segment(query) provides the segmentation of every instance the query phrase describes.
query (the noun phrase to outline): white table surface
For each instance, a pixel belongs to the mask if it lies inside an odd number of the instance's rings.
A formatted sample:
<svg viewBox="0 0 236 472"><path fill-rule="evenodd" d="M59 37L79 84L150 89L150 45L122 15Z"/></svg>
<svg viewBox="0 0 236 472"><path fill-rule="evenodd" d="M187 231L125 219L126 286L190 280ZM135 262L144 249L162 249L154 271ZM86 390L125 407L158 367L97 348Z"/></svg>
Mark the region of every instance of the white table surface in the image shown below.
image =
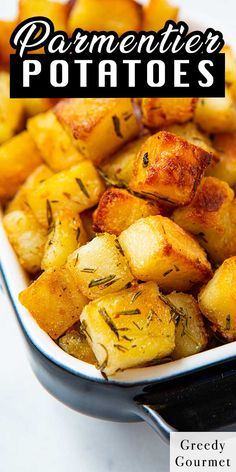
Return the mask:
<svg viewBox="0 0 236 472"><path fill-rule="evenodd" d="M52 397L42 388L32 373L27 361L21 337L15 320L15 316L6 295L0 290L0 472L65 472L69 471L82 472L151 472L168 472L168 447L164 445L145 423L133 424L117 424L89 418L79 414L67 408ZM208 17L212 15L232 28L236 28L236 4L234 0L180 0L175 3L183 5L184 9L192 14L202 12ZM0 0L0 16L10 16L14 10L15 0Z"/></svg>

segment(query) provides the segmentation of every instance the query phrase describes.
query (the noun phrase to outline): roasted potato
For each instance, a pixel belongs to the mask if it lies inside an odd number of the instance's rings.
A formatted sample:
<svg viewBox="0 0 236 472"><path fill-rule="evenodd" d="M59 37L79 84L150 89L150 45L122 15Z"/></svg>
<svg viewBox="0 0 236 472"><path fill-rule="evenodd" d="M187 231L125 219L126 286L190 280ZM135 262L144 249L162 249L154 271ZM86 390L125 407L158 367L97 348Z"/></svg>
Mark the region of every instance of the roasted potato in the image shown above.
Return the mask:
<svg viewBox="0 0 236 472"><path fill-rule="evenodd" d="M147 4L144 7L143 19L142 26L142 30L151 31L157 31L161 29L165 26L166 21L171 20L175 21L177 20L179 8L170 4L168 0L149 0Z"/></svg>
<svg viewBox="0 0 236 472"><path fill-rule="evenodd" d="M13 31L16 28L17 24L17 20L4 20L0 19L0 64L3 64L4 66L8 66L10 61L10 54L12 54L15 52L12 48L10 44L10 38Z"/></svg>
<svg viewBox="0 0 236 472"><path fill-rule="evenodd" d="M95 232L107 232L113 234L118 235L132 224L139 219L152 215L162 214L163 210L157 202L144 200L131 194L126 190L111 187L103 194L99 202L98 208L94 211L93 218L94 225L93 227Z"/></svg>
<svg viewBox="0 0 236 472"><path fill-rule="evenodd" d="M225 97L221 98L206 98L198 100L194 116L194 119L198 126L202 129L208 133L216 133L229 132L236 131L236 106L233 100L232 94L230 90L226 87Z"/></svg>
<svg viewBox="0 0 236 472"><path fill-rule="evenodd" d="M178 206L185 205L191 201L195 194L205 170L209 164L212 156L207 152L199 147L193 145L184 139L166 131L162 131L149 138L142 146L135 159L134 166L133 177L129 185L132 190L151 198L157 199L166 204Z"/></svg>
<svg viewBox="0 0 236 472"><path fill-rule="evenodd" d="M197 242L197 241L171 220L162 216L152 216L138 220L132 225L120 234L119 239L120 244L129 264L132 273L136 279L144 281L155 280L161 289L168 292L174 290L183 291L188 290L194 285L208 281L212 274L210 265L207 259L204 251Z"/></svg>
<svg viewBox="0 0 236 472"><path fill-rule="evenodd" d="M231 186L236 186L236 132L233 133L223 133L215 135L213 139L213 144L219 156L219 159L215 166L212 167L207 173L212 176L220 179L226 182Z"/></svg>
<svg viewBox="0 0 236 472"><path fill-rule="evenodd" d="M137 153L140 149L142 144L146 141L148 136L145 136L129 143L111 157L110 157L102 164L101 169L103 175L107 182L111 185L116 185L122 187L122 186L126 187L129 183L132 177L133 167L134 163Z"/></svg>
<svg viewBox="0 0 236 472"><path fill-rule="evenodd" d="M98 164L103 160L110 156L119 149L127 142L138 136L140 129L135 113L132 100L128 98L116 99L88 99L68 99L60 102L56 105L55 110L56 115L59 121L71 137L80 154Z"/></svg>
<svg viewBox="0 0 236 472"><path fill-rule="evenodd" d="M233 190L224 182L211 177L204 178L194 199L191 204L183 208L176 209L173 214L174 221L186 231L189 231L197 237L200 243L208 253L213 262L220 263L225 259L236 253L236 203Z"/></svg>
<svg viewBox="0 0 236 472"><path fill-rule="evenodd" d="M54 101L53 99L43 98L24 98L23 101L24 108L27 118L33 117L34 116L40 113L44 113L45 112L54 105Z"/></svg>
<svg viewBox="0 0 236 472"><path fill-rule="evenodd" d="M86 243L87 239L81 220L78 214L74 213L70 210L61 210L55 218L54 223L48 237L41 265L42 270L46 270L50 268L59 267L65 264L68 256L74 252L76 248Z"/></svg>
<svg viewBox="0 0 236 472"><path fill-rule="evenodd" d="M9 239L17 255L22 266L30 273L37 273L41 268L41 261L44 253L44 249L47 239L47 233L45 229L41 227L29 208L27 211L18 210L10 212L4 216L3 223Z"/></svg>
<svg viewBox="0 0 236 472"><path fill-rule="evenodd" d="M211 155L211 160L210 165L206 171L206 173L213 167L219 162L219 157L218 153L210 139L207 134L199 130L195 123L193 121L180 125L172 125L164 129L167 131L183 138L192 144L202 149Z"/></svg>
<svg viewBox="0 0 236 472"><path fill-rule="evenodd" d="M81 315L81 323L88 340L99 363L101 371L110 376L119 370L147 364L158 360L170 355L174 348L175 344L175 325L171 318L170 309L159 297L159 290L155 283L152 282L141 285L137 288L123 290L115 294L104 296L95 301L90 302L84 309Z"/></svg>
<svg viewBox="0 0 236 472"><path fill-rule="evenodd" d="M236 303L236 294L235 290L236 276L236 257L231 257L223 262L223 263L215 273L213 278L208 283L201 291L199 295L199 305L202 312L210 321L214 330L219 332L228 341L236 340L236 313L235 309Z"/></svg>
<svg viewBox="0 0 236 472"><path fill-rule="evenodd" d="M27 126L28 130L31 136L34 140L44 159L51 169L58 171L64 170L84 160L84 158L74 146L70 137L63 128L52 111L37 115L27 121Z"/></svg>
<svg viewBox="0 0 236 472"><path fill-rule="evenodd" d="M64 2L53 0L19 0L19 20L20 22L31 17L38 16L45 16L53 22L55 30L67 31L67 17L69 10L69 6ZM36 51L37 53L40 51Z"/></svg>
<svg viewBox="0 0 236 472"><path fill-rule="evenodd" d="M82 332L80 328L77 323L64 334L59 340L59 346L67 353L74 357L91 364L96 364L97 362L92 350L87 341L85 336Z"/></svg>
<svg viewBox="0 0 236 472"><path fill-rule="evenodd" d="M44 181L53 175L53 172L46 165L42 164L35 169L21 186L17 192L14 197L9 203L6 209L6 214L13 211L18 210L28 211L29 205L27 199L29 192L33 193L37 186Z"/></svg>
<svg viewBox="0 0 236 472"><path fill-rule="evenodd" d="M137 31L141 29L141 8L134 0L113 0L112 2L109 0L75 0L75 2L69 17L68 28L71 36L76 28L81 28L88 31L115 31L119 36L127 31Z"/></svg>
<svg viewBox="0 0 236 472"><path fill-rule="evenodd" d="M24 131L17 135L7 142L0 146L0 202L4 202L15 195L20 186L32 172L36 168L42 163L42 158L34 142L27 131Z"/></svg>
<svg viewBox="0 0 236 472"><path fill-rule="evenodd" d="M131 273L118 241L114 235L106 233L96 237L92 241L76 250L72 255L68 257L67 267L71 270L77 285L85 296L90 299L95 299L110 293L116 292L124 288L132 282L134 278Z"/></svg>
<svg viewBox="0 0 236 472"><path fill-rule="evenodd" d="M193 117L197 102L197 99L193 98L143 98L141 103L142 117L144 125L148 127L148 128L159 129L172 124L177 124L184 123L191 120Z"/></svg>
<svg viewBox="0 0 236 472"><path fill-rule="evenodd" d="M52 226L55 217L59 211L67 209L78 213L92 207L97 204L104 189L102 181L96 169L90 161L85 161L67 170L55 174L44 182L40 183L34 191L28 194L27 200L35 215L38 220L44 227L49 228Z"/></svg>
<svg viewBox="0 0 236 472"><path fill-rule="evenodd" d="M0 144L1 144L10 139L15 134L23 129L24 123L24 109L22 100L18 99L13 100L9 98L10 90L10 77L8 72L0 71Z"/></svg>
<svg viewBox="0 0 236 472"><path fill-rule="evenodd" d="M57 339L69 329L73 324L79 320L82 310L87 303L87 299L79 292L78 287L75 283L72 274L65 268L61 267L47 270L34 282L30 286L20 293L19 298L21 302L29 311L41 328L49 334L53 339Z"/></svg>
<svg viewBox="0 0 236 472"><path fill-rule="evenodd" d="M174 360L193 355L204 350L207 346L208 340L208 336L204 324L204 320L197 303L193 296L188 294L172 292L171 294L166 297L170 307L175 314L176 318L175 348L171 356Z"/></svg>

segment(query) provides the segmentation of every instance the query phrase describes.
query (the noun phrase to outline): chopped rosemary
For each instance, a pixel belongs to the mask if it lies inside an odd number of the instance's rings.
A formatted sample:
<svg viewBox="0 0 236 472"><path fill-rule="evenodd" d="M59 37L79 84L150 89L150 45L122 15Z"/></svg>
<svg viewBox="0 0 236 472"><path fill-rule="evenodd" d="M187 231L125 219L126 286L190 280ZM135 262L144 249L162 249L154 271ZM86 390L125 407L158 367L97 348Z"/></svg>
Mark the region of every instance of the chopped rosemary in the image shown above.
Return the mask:
<svg viewBox="0 0 236 472"><path fill-rule="evenodd" d="M97 168L98 171L101 176L104 180L107 185L112 186L118 188L127 188L127 184L124 182L116 180L114 180L109 177L103 172L101 168Z"/></svg>
<svg viewBox="0 0 236 472"><path fill-rule="evenodd" d="M79 226L76 231L76 241L78 242L80 237L81 231L81 230Z"/></svg>
<svg viewBox="0 0 236 472"><path fill-rule="evenodd" d="M80 272L89 273L93 273L97 270L94 268L84 268L80 270Z"/></svg>
<svg viewBox="0 0 236 472"><path fill-rule="evenodd" d="M131 113L126 112L124 113L123 114L124 120L127 121L134 115Z"/></svg>
<svg viewBox="0 0 236 472"><path fill-rule="evenodd" d="M112 119L114 128L116 135L122 139L123 139L123 136L121 132L120 125L120 119L115 115L111 117L113 118Z"/></svg>
<svg viewBox="0 0 236 472"><path fill-rule="evenodd" d="M81 323L80 328L83 334L84 333L92 342L92 339L89 333L88 334L87 325L84 319Z"/></svg>
<svg viewBox="0 0 236 472"><path fill-rule="evenodd" d="M108 362L108 358L109 358L107 349L103 344L99 343L99 344L104 350L106 354L106 356L103 362L99 367L99 368L102 373L103 369L105 369L107 366ZM106 376L105 378L107 378Z"/></svg>
<svg viewBox="0 0 236 472"><path fill-rule="evenodd" d="M118 239L116 237L115 244L116 248L118 249L122 256L124 256L124 253L122 248L120 244Z"/></svg>
<svg viewBox="0 0 236 472"><path fill-rule="evenodd" d="M174 265L174 267L176 271L177 272L181 271L180 270L178 266Z"/></svg>
<svg viewBox="0 0 236 472"><path fill-rule="evenodd" d="M123 288L128 289L132 287L132 282L128 282L125 286L125 287Z"/></svg>
<svg viewBox="0 0 236 472"><path fill-rule="evenodd" d="M114 344L114 347L118 349L119 351L123 352L127 352L129 349L122 345L118 344Z"/></svg>
<svg viewBox="0 0 236 472"><path fill-rule="evenodd" d="M134 339L127 337L129 336L123 335L122 334L122 338L127 341L132 342L133 340Z"/></svg>
<svg viewBox="0 0 236 472"><path fill-rule="evenodd" d="M106 277L91 280L88 286L90 288L97 286L103 285L105 286L109 286L117 281L119 279L116 279L116 275L113 275L113 274Z"/></svg>
<svg viewBox="0 0 236 472"><path fill-rule="evenodd" d="M163 277L165 277L171 273L172 271L173 273L173 269L171 269L169 270L164 273L163 272Z"/></svg>
<svg viewBox="0 0 236 472"><path fill-rule="evenodd" d="M136 309L132 310L124 310L117 313L116 312L116 317L123 315L137 315L141 314L141 311L139 309Z"/></svg>
<svg viewBox="0 0 236 472"><path fill-rule="evenodd" d="M137 292L132 296L131 303L134 303L137 299L142 293L141 289L140 291Z"/></svg>
<svg viewBox="0 0 236 472"><path fill-rule="evenodd" d="M143 166L144 168L148 166L149 162L148 152L146 152L143 156Z"/></svg>
<svg viewBox="0 0 236 472"><path fill-rule="evenodd" d="M113 331L119 341L119 334L117 328L108 314L105 308L104 307L100 309L99 308L99 313L102 317L111 330Z"/></svg>
<svg viewBox="0 0 236 472"><path fill-rule="evenodd" d="M143 328L141 328L138 324L138 322L137 324L134 320L133 323L136 327L138 330L143 330Z"/></svg>
<svg viewBox="0 0 236 472"><path fill-rule="evenodd" d="M227 330L227 331L231 329L231 315L229 315L231 314L227 315L226 320L226 325L225 330Z"/></svg>
<svg viewBox="0 0 236 472"><path fill-rule="evenodd" d="M87 189L86 188L81 179L76 177L75 179L80 188L80 189L84 194L87 198L90 198L90 196Z"/></svg>
<svg viewBox="0 0 236 472"><path fill-rule="evenodd" d="M76 258L74 263L74 267L77 265L79 257L79 255L77 252Z"/></svg>
<svg viewBox="0 0 236 472"><path fill-rule="evenodd" d="M48 225L49 229L52 227L53 221L53 216L51 204L49 200L47 198L46 203L46 212Z"/></svg>

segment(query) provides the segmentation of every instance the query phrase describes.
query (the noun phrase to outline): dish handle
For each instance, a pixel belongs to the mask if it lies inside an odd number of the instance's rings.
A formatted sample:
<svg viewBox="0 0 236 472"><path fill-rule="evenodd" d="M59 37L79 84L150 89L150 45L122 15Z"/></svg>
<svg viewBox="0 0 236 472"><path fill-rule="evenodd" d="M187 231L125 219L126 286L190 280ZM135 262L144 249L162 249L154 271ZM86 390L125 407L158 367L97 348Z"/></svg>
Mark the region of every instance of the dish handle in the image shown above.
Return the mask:
<svg viewBox="0 0 236 472"><path fill-rule="evenodd" d="M139 414L163 439L168 441L171 432L180 431L188 432L193 431L236 431L236 360L232 360L213 367L198 371L187 375L163 382L157 382L144 387L142 394L138 396L135 400L139 410Z"/></svg>

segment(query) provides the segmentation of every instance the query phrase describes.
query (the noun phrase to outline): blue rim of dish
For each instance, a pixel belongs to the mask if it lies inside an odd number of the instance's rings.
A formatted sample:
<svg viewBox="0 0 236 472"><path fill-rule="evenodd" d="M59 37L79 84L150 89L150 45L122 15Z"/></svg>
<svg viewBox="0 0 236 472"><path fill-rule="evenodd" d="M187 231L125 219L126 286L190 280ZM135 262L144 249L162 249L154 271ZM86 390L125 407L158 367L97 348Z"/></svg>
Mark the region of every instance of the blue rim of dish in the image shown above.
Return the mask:
<svg viewBox="0 0 236 472"><path fill-rule="evenodd" d="M0 271L9 299L11 303L19 324L27 340L31 343L33 347L37 350L48 360L53 364L62 369L67 371L71 374L78 377L88 380L95 383L101 383L109 385L123 386L127 388L132 387L138 385L157 384L172 380L182 377L186 377L196 372L207 369L211 367L235 360L236 356L231 356L224 359L191 369L186 372L180 372L174 375L169 375L164 378L158 379L149 379L138 381L134 381L124 382L110 379L106 380L105 378L94 378L91 376L75 371L71 368L59 362L56 358L52 357L45 351L38 346L36 344L32 338L27 331L22 321L14 300L8 281L3 269L2 265L0 260Z"/></svg>

